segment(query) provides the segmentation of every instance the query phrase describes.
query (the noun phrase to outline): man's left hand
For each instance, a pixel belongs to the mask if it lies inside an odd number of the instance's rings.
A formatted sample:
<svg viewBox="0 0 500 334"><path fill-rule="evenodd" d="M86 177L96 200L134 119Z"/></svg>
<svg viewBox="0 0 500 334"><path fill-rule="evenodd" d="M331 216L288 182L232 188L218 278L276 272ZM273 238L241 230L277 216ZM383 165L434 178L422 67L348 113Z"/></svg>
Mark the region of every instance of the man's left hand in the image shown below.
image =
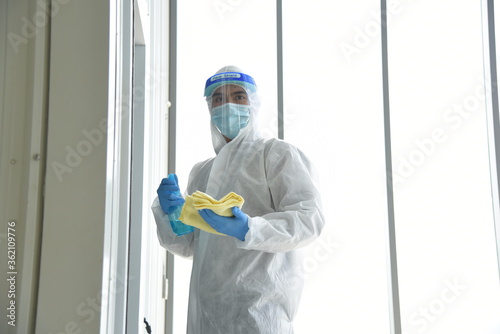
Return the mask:
<svg viewBox="0 0 500 334"><path fill-rule="evenodd" d="M234 237L244 242L245 236L249 229L248 224L248 216L244 213L237 207L232 208L233 217L220 216L209 209L205 209L199 210L200 216L213 228L218 232L224 234Z"/></svg>

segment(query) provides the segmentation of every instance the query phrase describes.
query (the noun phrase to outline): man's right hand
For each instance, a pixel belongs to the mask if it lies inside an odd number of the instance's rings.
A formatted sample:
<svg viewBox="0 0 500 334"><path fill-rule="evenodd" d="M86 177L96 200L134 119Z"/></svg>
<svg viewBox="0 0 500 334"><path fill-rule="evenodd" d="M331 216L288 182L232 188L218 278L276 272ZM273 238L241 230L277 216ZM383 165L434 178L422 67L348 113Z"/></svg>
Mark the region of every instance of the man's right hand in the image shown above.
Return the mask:
<svg viewBox="0 0 500 334"><path fill-rule="evenodd" d="M177 208L179 206L183 205L185 201L183 197L180 194L180 189L178 185L178 180L176 174L171 174L175 177L167 178L163 178L157 191L159 201L163 211L167 214L172 214Z"/></svg>

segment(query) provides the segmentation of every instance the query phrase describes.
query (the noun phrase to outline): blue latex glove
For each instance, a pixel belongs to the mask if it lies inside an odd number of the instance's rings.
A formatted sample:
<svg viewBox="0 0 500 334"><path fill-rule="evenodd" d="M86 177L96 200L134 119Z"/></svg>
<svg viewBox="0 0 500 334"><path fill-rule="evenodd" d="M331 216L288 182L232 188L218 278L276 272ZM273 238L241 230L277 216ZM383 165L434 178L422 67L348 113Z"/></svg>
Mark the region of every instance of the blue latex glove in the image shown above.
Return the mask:
<svg viewBox="0 0 500 334"><path fill-rule="evenodd" d="M244 242L245 236L249 229L248 224L248 216L244 213L237 207L233 207L232 210L234 217L227 217L218 215L209 209L205 209L199 210L200 216L213 228L218 232L224 234L234 237Z"/></svg>
<svg viewBox="0 0 500 334"><path fill-rule="evenodd" d="M181 236L190 233L194 231L194 227L185 224L179 220L182 210L185 201L180 192L177 175L172 173L167 176L169 177L163 179L157 191L162 210L166 213L173 231L177 236Z"/></svg>
<svg viewBox="0 0 500 334"><path fill-rule="evenodd" d="M178 177L174 174L175 178L163 178L159 187L157 191L158 196L162 210L167 214L171 214L175 212L178 206L182 206L185 202L184 198L180 194L180 189L178 185Z"/></svg>

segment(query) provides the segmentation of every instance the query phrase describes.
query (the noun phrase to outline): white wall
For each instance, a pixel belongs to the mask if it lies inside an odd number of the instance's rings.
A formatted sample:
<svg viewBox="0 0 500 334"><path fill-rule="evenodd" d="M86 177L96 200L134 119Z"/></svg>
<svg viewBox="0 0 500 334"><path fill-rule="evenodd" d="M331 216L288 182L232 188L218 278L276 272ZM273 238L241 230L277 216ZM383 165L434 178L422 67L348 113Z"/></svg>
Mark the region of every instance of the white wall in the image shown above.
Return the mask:
<svg viewBox="0 0 500 334"><path fill-rule="evenodd" d="M61 4L59 12L52 16L50 40L50 87L48 113L47 164L45 191L45 200L36 333L78 332L80 328L83 333L98 333L100 324L100 309L105 205L106 163L106 123L108 108L108 53L109 5L107 1L89 0L83 1L55 0Z"/></svg>
<svg viewBox="0 0 500 334"><path fill-rule="evenodd" d="M101 132L96 136L101 121L107 119L108 55L108 36L109 14L107 2L98 1L54 0L50 14L44 7L44 1L0 1L0 101L1 133L0 184L1 254L0 267L3 278L10 270L7 266L7 222L15 220L15 252L15 285L8 285L5 279L0 280L2 317L0 333L31 333L36 326L36 333L76 332L77 327L86 333L97 333L99 326L99 300L93 310L92 299L98 299L101 286L106 158L105 134ZM15 328L5 321L8 303L15 301ZM45 206L43 212L43 238L42 233L42 183L45 175ZM92 146L84 146L90 142L83 134L86 129L94 134ZM47 67L49 33L51 43L50 56L50 74ZM4 298L11 287L15 287L15 297ZM41 264L39 286L38 281L39 255ZM38 312L36 318L34 311L38 301ZM48 145L47 153L44 144L47 139ZM50 95L46 94L50 83ZM44 132L48 125L48 137ZM36 153L40 158L32 159Z"/></svg>
<svg viewBox="0 0 500 334"><path fill-rule="evenodd" d="M28 0L0 1L0 144L1 149L0 164L0 269L3 278L9 277L13 279L8 283L4 278L0 281L2 319L0 326L0 333L28 333L34 323L34 308L36 296L41 218L42 183L45 163L44 136L46 113L46 73L47 27L46 14L43 10L43 2L36 3Z"/></svg>

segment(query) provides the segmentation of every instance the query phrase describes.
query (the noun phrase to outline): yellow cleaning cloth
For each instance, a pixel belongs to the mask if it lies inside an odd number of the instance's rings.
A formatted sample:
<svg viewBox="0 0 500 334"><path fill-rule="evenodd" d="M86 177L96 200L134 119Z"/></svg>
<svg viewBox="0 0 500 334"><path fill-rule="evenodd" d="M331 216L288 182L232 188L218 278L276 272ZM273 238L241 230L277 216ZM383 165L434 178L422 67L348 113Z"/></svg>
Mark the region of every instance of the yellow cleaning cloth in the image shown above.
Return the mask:
<svg viewBox="0 0 500 334"><path fill-rule="evenodd" d="M231 208L236 206L241 209L245 200L240 196L233 192L229 193L220 200L216 200L209 195L200 191L196 191L191 195L186 196L185 201L179 220L183 222L184 224L193 226L207 232L221 235L225 235L218 232L209 225L199 214L198 210L205 209L210 209L219 215L229 217L233 216Z"/></svg>

